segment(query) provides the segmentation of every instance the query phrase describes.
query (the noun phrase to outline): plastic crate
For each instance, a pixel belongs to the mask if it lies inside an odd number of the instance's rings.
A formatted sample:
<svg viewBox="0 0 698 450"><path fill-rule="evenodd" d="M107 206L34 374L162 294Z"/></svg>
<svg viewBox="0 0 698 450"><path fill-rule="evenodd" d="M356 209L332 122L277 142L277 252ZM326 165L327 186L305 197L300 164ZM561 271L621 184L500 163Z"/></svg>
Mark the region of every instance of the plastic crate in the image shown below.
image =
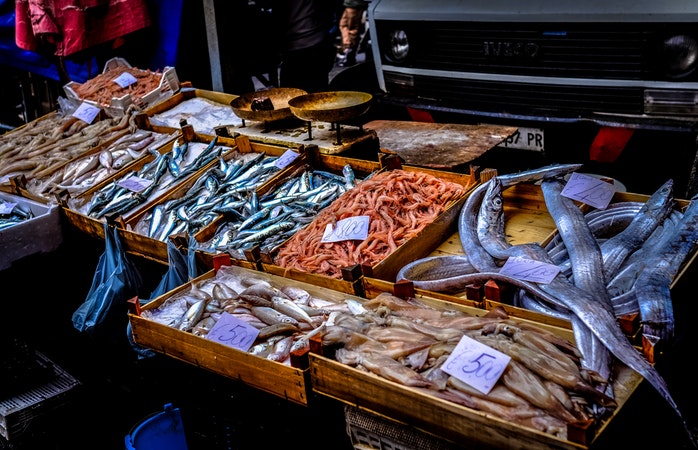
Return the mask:
<svg viewBox="0 0 698 450"><path fill-rule="evenodd" d="M12 441L20 437L27 430L34 419L63 404L71 390L80 384L79 381L39 352L35 352L37 358L41 364L52 367L54 371L53 379L7 399L0 400L0 435L8 441Z"/></svg>
<svg viewBox="0 0 698 450"><path fill-rule="evenodd" d="M453 444L404 424L363 411L358 408L346 405L345 410L346 429L352 444L356 450L456 450L462 448Z"/></svg>

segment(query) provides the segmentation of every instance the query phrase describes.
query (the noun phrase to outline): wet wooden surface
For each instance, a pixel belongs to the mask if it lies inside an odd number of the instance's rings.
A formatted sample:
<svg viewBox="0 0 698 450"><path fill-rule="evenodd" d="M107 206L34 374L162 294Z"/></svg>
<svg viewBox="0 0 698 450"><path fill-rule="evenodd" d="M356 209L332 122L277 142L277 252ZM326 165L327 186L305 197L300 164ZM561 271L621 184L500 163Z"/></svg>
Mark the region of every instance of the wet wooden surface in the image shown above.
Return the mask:
<svg viewBox="0 0 698 450"><path fill-rule="evenodd" d="M377 133L381 151L396 153L404 159L406 164L446 170L457 170L473 161L504 140L516 131L516 127L488 125L447 124L405 121L375 120L366 124L365 128Z"/></svg>

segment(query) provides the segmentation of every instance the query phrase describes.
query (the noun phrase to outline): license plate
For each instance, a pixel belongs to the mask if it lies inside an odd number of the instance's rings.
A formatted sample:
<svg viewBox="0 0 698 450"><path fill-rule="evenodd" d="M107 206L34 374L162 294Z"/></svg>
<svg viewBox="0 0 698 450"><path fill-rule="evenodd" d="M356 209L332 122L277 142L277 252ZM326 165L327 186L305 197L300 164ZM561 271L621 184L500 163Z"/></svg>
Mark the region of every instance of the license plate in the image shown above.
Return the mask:
<svg viewBox="0 0 698 450"><path fill-rule="evenodd" d="M535 128L524 128L520 128L514 133L508 137L496 147L505 148L538 151L544 151L544 130Z"/></svg>

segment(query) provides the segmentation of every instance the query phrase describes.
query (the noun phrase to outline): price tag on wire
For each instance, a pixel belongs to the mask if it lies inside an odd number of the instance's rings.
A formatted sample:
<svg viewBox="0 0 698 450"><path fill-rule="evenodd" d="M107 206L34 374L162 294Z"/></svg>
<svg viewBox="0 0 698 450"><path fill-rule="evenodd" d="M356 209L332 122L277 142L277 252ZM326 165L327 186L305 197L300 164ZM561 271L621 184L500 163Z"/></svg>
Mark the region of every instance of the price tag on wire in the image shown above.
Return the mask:
<svg viewBox="0 0 698 450"><path fill-rule="evenodd" d="M101 111L99 108L83 101L73 113L72 116L84 121L89 124L91 124Z"/></svg>
<svg viewBox="0 0 698 450"><path fill-rule="evenodd" d="M127 72L124 72L117 77L112 80L114 82L120 86L121 88L125 88L137 82L137 79L131 74Z"/></svg>
<svg viewBox="0 0 698 450"><path fill-rule="evenodd" d="M274 163L275 167L280 168L278 169L283 169L296 159L299 155L298 153L290 149L289 149L281 155Z"/></svg>
<svg viewBox="0 0 698 450"><path fill-rule="evenodd" d="M611 184L594 177L574 172L570 176L561 193L564 196L582 202L599 209L604 209L607 207L615 193L615 186Z"/></svg>
<svg viewBox="0 0 698 450"><path fill-rule="evenodd" d="M519 257L509 257L505 263L500 269L499 273L513 277L520 280L546 284L550 283L558 274L560 270L559 266L542 262Z"/></svg>
<svg viewBox="0 0 698 450"><path fill-rule="evenodd" d="M347 240L365 240L368 234L370 216L355 216L349 218L343 219L337 222L333 228L331 223L327 224L321 242L337 242Z"/></svg>
<svg viewBox="0 0 698 450"><path fill-rule="evenodd" d="M207 339L236 348L245 352L249 350L259 334L259 330L246 322L235 317L227 312L223 312L219 319L206 336Z"/></svg>
<svg viewBox="0 0 698 450"><path fill-rule="evenodd" d="M442 366L442 370L452 376L466 383L486 395L494 386L507 366L511 358L507 355L477 341L467 336L463 336L451 354Z"/></svg>

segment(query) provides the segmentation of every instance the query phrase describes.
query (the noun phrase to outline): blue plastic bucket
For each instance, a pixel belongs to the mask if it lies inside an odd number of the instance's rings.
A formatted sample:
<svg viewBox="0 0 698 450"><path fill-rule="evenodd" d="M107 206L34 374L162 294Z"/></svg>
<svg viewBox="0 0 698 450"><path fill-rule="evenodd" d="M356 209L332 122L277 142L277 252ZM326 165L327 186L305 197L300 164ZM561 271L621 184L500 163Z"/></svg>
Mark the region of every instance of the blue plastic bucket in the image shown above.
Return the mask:
<svg viewBox="0 0 698 450"><path fill-rule="evenodd" d="M159 450L163 449L174 450L188 450L181 414L179 408L175 408L169 403L164 405L164 411L152 414L134 426L125 438L126 450Z"/></svg>

